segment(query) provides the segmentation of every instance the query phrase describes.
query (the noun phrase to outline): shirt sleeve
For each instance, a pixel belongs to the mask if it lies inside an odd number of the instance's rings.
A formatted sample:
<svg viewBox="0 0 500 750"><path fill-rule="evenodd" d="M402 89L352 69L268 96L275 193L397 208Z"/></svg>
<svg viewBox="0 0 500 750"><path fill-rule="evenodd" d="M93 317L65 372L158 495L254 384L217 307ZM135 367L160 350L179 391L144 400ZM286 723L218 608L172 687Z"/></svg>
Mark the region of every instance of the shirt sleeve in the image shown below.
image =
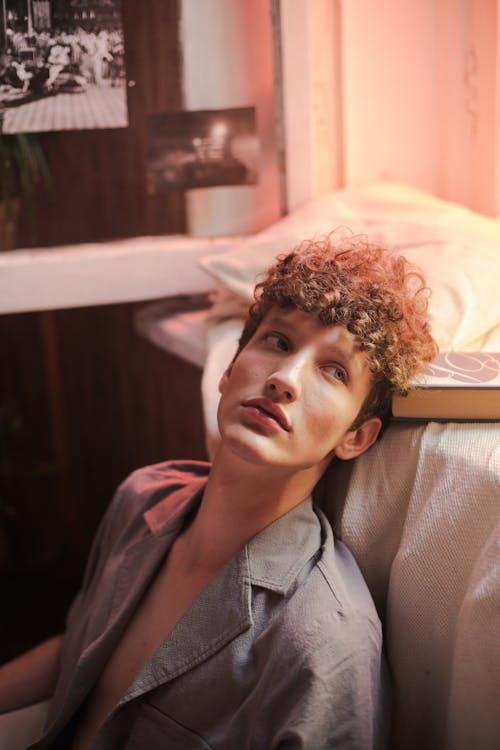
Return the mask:
<svg viewBox="0 0 500 750"><path fill-rule="evenodd" d="M109 547L109 539L114 523L117 514L117 510L122 498L122 491L123 485L121 485L115 493L99 525L93 540L87 560L82 583L80 589L74 598L68 611L66 618L66 632L70 629L73 621L78 621L80 609L84 602L86 593L100 568L104 564L107 551Z"/></svg>

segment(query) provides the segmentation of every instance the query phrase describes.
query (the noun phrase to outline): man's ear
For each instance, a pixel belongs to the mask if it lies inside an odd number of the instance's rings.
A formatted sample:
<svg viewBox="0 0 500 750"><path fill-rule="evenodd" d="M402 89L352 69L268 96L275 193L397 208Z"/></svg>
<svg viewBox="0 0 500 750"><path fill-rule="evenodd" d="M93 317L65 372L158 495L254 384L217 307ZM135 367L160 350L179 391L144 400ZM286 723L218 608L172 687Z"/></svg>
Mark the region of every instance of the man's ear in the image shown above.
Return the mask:
<svg viewBox="0 0 500 750"><path fill-rule="evenodd" d="M343 441L335 448L334 453L336 457L342 460L346 460L354 458L360 455L368 449L376 441L382 425L381 420L377 417L372 417L366 421L357 429L347 432Z"/></svg>
<svg viewBox="0 0 500 750"><path fill-rule="evenodd" d="M219 384L218 388L220 393L222 394L229 380L230 376L233 366L233 362L231 362L224 372L219 382Z"/></svg>

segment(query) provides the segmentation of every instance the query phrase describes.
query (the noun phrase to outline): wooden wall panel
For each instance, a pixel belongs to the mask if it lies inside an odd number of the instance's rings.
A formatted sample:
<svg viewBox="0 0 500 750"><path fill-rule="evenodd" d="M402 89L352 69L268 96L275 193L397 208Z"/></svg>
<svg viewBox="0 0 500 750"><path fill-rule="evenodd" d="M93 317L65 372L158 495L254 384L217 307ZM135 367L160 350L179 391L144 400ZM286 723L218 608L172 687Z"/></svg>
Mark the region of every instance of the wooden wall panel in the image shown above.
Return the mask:
<svg viewBox="0 0 500 750"><path fill-rule="evenodd" d="M196 368L158 349L138 335L133 328L133 315L138 306L133 304L60 311L56 313L56 323L60 347L60 363L70 455L69 459L77 494L69 501L75 504L75 515L78 519L75 541L86 551L96 525L118 484L131 471L143 465L173 458L201 458L205 457L200 389L201 372Z"/></svg>
<svg viewBox="0 0 500 750"><path fill-rule="evenodd" d="M17 247L47 246L141 235L184 232L185 228L184 192L174 190L163 196L148 196L146 192L145 168L146 164L145 119L149 113L182 109L181 76L181 57L178 38L178 0L122 0L128 88L129 127L109 130L64 131L40 134L39 138L47 158L52 177L52 188L48 194L38 191L36 198L34 225L28 221L25 206L17 240Z"/></svg>
<svg viewBox="0 0 500 750"><path fill-rule="evenodd" d="M24 570L53 561L57 555L57 551L44 535L36 532L45 523L58 525L60 510L56 471L50 430L51 416L47 401L47 384L39 317L33 313L13 316L0 316L0 338L2 350L0 373L0 572L8 572L14 566Z"/></svg>
<svg viewBox="0 0 500 750"><path fill-rule="evenodd" d="M0 317L1 364L0 371L0 589L4 615L0 620L0 663L62 629L68 604L79 586L85 560L95 529L118 484L134 469L147 464L175 458L205 459L199 369L153 346L134 331L133 320L137 303ZM19 421L18 430L5 412L6 406Z"/></svg>
<svg viewBox="0 0 500 750"><path fill-rule="evenodd" d="M8 435L0 446L0 465L5 469L0 488L0 584L6 617L0 622L0 660L4 660L62 628L66 607L80 580L83 564L94 530L118 483L136 467L170 458L205 458L199 370L155 348L133 331L133 316L137 305L130 304L0 317L1 366L0 411L8 401L18 405L23 416L23 435ZM145 115L181 108L178 0L123 0L127 74L130 125L127 129L49 133L39 135L52 172L53 188L49 194L36 196L37 221L33 230L24 211L17 242L18 247L66 244L137 235L184 232L184 194L176 190L158 198L145 194ZM19 463L14 471L5 468L14 459Z"/></svg>

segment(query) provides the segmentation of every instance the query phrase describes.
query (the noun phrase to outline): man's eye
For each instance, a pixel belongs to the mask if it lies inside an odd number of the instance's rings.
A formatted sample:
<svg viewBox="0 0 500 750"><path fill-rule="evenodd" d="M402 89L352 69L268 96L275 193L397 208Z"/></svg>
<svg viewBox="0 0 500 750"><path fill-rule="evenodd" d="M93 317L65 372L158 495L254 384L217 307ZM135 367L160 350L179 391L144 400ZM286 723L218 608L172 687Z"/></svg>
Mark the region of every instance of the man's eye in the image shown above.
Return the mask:
<svg viewBox="0 0 500 750"><path fill-rule="evenodd" d="M265 340L269 343L274 347L282 351L288 351L289 349L288 341L282 336L278 334L272 333L266 334Z"/></svg>
<svg viewBox="0 0 500 750"><path fill-rule="evenodd" d="M332 378L340 382L347 383L347 375L345 369L337 365L330 365L325 368L328 373Z"/></svg>

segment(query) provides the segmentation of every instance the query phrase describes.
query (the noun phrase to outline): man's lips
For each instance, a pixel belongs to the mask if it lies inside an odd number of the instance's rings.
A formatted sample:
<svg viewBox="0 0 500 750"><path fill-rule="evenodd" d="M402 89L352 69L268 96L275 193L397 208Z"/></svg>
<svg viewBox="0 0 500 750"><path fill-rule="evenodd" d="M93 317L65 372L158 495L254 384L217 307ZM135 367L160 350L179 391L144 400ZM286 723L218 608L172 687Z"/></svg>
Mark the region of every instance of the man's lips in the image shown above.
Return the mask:
<svg viewBox="0 0 500 750"><path fill-rule="evenodd" d="M279 406L268 399L264 398L254 398L243 402L243 407L252 407L263 413L263 414L272 418L287 432L291 430L291 426L285 413Z"/></svg>

